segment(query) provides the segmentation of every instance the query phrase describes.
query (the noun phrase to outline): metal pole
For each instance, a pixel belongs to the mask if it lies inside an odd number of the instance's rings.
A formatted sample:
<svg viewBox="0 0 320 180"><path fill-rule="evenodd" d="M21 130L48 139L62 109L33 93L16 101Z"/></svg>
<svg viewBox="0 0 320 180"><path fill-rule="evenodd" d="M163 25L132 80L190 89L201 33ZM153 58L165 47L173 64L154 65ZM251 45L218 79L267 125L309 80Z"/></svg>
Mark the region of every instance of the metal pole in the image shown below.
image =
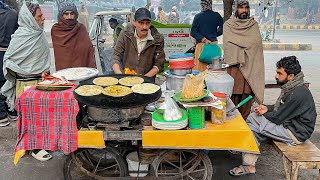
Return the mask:
<svg viewBox="0 0 320 180"><path fill-rule="evenodd" d="M274 40L275 31L276 27L275 28L276 24L276 17L278 2L278 0L275 0L275 4L273 16L274 16L273 19L273 27L272 40Z"/></svg>

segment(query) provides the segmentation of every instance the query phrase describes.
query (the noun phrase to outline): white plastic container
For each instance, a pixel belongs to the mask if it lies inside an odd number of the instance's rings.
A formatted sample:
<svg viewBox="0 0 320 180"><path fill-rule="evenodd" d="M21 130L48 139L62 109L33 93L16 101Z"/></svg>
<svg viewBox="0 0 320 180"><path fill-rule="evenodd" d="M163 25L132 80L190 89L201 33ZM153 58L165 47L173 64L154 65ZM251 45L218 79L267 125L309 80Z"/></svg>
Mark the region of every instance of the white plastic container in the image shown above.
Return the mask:
<svg viewBox="0 0 320 180"><path fill-rule="evenodd" d="M138 171L139 168L139 171L148 171L149 165L150 164L141 164L140 162L140 168L139 165L139 161L138 154L135 150L135 152L132 152L128 154L126 158L128 165L128 170L131 171ZM133 177L144 177L149 173L139 173L139 176L138 175L138 173L129 173L130 176Z"/></svg>
<svg viewBox="0 0 320 180"><path fill-rule="evenodd" d="M205 82L208 90L211 92L218 92L226 94L231 97L234 85L234 79L228 74L226 70L208 70L207 68L206 73L207 71L207 77L205 78Z"/></svg>

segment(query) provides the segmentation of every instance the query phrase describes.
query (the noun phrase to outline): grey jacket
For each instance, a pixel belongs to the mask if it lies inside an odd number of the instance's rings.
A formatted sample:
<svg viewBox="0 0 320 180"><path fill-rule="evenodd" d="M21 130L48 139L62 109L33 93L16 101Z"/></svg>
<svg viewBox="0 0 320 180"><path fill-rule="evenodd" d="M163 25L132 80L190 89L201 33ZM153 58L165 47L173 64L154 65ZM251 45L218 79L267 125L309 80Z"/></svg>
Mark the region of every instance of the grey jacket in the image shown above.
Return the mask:
<svg viewBox="0 0 320 180"><path fill-rule="evenodd" d="M134 36L134 32L135 28L132 24L128 24L121 32L118 38L112 57L111 64L111 68L115 64L119 65L122 72L123 72L124 68L129 68L139 74L143 75L147 73L155 66L159 68L159 72L163 70L165 60L164 45L164 39L162 35L158 32L156 28L152 26L150 28L151 34L155 40L148 40L145 48L141 52L139 57L138 53L137 42Z"/></svg>

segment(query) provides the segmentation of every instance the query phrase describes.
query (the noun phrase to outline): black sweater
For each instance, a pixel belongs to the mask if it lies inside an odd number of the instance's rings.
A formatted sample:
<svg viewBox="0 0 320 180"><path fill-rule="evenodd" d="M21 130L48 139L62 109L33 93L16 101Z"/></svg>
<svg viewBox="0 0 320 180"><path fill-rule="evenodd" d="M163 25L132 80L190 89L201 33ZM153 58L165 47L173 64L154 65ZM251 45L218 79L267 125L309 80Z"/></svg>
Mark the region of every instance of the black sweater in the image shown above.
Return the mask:
<svg viewBox="0 0 320 180"><path fill-rule="evenodd" d="M18 22L17 24L18 19L18 15L17 14L14 10L10 10L0 9L0 47L7 48L9 45L11 39L11 35L14 34L15 30L18 28Z"/></svg>
<svg viewBox="0 0 320 180"><path fill-rule="evenodd" d="M300 86L295 88L291 91L285 94L282 99L281 104L277 111L273 111L273 105L267 106L269 111L263 115L272 122L278 125L283 124L284 127L290 130L297 139L301 142L303 142L309 139L314 130L317 115L313 98L310 90L303 86Z"/></svg>
<svg viewBox="0 0 320 180"><path fill-rule="evenodd" d="M200 43L203 37L211 41L217 41L217 37L221 35L222 35L223 24L223 20L221 16L218 12L210 11L212 10L206 10L208 11L201 12L196 15L195 16L192 24L191 33L190 33L193 38L195 38L197 43Z"/></svg>

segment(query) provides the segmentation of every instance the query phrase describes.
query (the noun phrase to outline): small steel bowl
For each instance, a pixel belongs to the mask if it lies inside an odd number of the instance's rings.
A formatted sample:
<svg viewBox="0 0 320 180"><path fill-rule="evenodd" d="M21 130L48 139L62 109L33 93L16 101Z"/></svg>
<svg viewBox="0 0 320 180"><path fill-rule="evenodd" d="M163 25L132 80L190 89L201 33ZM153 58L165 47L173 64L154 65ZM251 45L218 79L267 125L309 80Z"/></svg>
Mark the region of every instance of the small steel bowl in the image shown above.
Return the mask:
<svg viewBox="0 0 320 180"><path fill-rule="evenodd" d="M173 75L184 76L188 74L191 74L192 72L192 68L188 68L186 69L170 69L170 71Z"/></svg>

